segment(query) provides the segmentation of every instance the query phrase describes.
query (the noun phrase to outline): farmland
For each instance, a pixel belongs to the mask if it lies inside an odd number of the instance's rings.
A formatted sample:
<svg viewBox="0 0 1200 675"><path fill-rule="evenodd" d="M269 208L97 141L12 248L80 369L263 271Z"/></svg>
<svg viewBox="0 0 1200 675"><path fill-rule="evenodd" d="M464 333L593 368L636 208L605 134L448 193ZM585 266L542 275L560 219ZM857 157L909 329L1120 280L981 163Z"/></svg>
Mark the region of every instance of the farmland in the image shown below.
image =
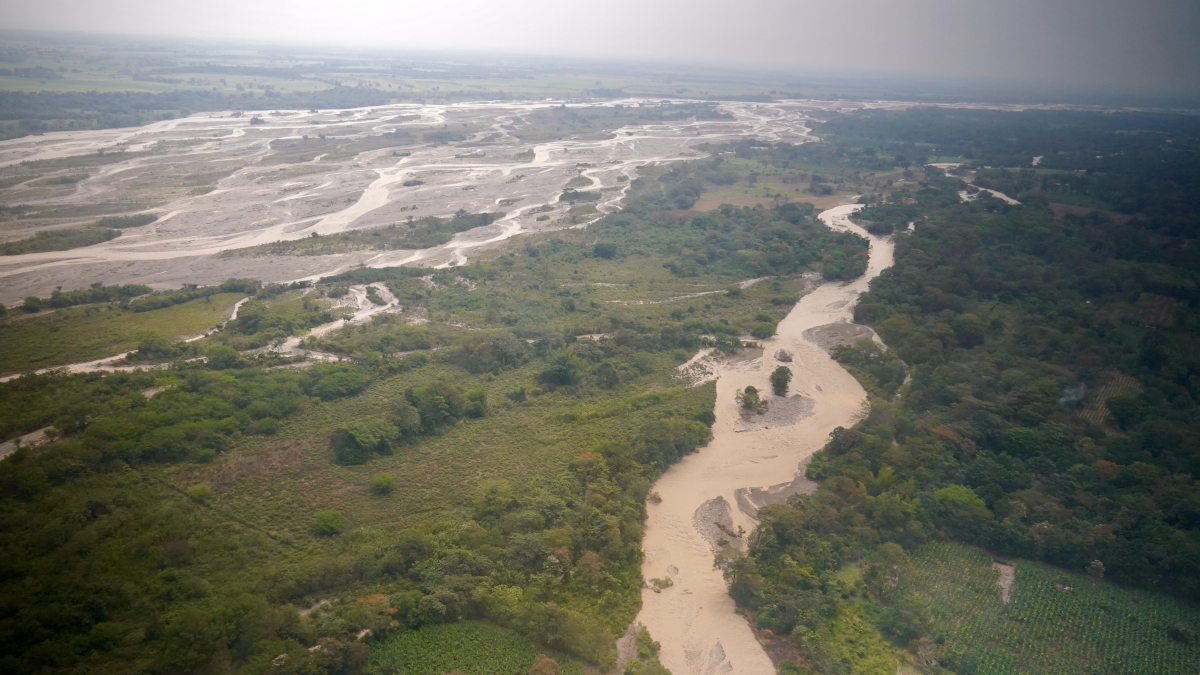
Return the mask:
<svg viewBox="0 0 1200 675"><path fill-rule="evenodd" d="M371 662L384 675L440 675L454 671L467 675L526 675L539 653L513 631L487 624L472 622L464 622L456 624L428 626L416 631L407 631L386 639L372 651ZM578 675L581 671L579 663L559 657L558 661L564 675Z"/></svg>
<svg viewBox="0 0 1200 675"><path fill-rule="evenodd" d="M933 610L935 640L942 640L951 660L959 664L977 664L978 675L1003 675L1034 672L1066 674L1191 674L1200 660L1200 643L1172 638L1172 631L1184 636L1178 627L1191 631L1200 630L1200 609L1162 594L1127 588L1095 578L1036 563L1018 560L1010 602L1004 603L991 555L957 544L933 542L913 553L911 570L901 578L900 591L916 593L928 599Z"/></svg>

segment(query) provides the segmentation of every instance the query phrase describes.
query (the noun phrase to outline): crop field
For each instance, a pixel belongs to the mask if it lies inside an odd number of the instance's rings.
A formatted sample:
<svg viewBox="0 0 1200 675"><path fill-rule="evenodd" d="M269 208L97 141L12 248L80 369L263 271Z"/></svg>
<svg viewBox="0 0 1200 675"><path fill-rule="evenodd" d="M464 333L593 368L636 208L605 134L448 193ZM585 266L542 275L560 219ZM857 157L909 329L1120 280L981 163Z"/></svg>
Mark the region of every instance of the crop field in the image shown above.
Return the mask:
<svg viewBox="0 0 1200 675"><path fill-rule="evenodd" d="M219 325L228 319L234 304L244 296L235 292L198 299L171 307L138 313L106 305L95 305L62 309L42 315L25 318L12 314L0 324L0 341L5 345L0 354L0 373L49 367L113 356L136 347L140 335L151 333L172 339L195 335Z"/></svg>
<svg viewBox="0 0 1200 675"><path fill-rule="evenodd" d="M540 653L514 631L489 624L468 621L455 624L425 626L421 630L401 632L383 641L371 650L371 661L383 675L440 675L454 671L467 675L525 675ZM582 672L578 662L561 659L557 660L564 675L577 675Z"/></svg>
<svg viewBox="0 0 1200 675"><path fill-rule="evenodd" d="M905 589L930 599L935 619L935 634L944 638L944 650L963 662L977 663L978 675L1003 675L1024 673L1089 674L1194 674L1200 659L1200 644L1193 638L1186 643L1187 631L1200 630L1200 609L1164 595L1124 587L1041 564L1018 562L1009 604L1002 600L997 571L989 554L960 545L934 542L914 553L912 569L901 582Z"/></svg>
<svg viewBox="0 0 1200 675"><path fill-rule="evenodd" d="M1085 406L1079 410L1079 415L1091 424L1101 427L1109 427L1109 413L1104 403L1111 397L1135 393L1141 390L1141 386L1135 378L1115 370L1110 369L1095 387Z"/></svg>

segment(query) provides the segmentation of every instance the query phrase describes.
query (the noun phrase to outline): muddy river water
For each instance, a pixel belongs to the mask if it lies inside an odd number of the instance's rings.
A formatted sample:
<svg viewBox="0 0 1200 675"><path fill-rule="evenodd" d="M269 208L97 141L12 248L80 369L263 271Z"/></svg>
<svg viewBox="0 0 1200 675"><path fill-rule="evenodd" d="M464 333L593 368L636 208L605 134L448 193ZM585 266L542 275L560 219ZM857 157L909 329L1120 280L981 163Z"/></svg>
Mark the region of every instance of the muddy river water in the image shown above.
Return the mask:
<svg viewBox="0 0 1200 675"><path fill-rule="evenodd" d="M643 589L643 607L638 619L662 645L661 661L674 675L771 674L776 670L727 593L721 572L713 567L715 535L737 546L739 526L747 537L755 525L746 489L758 488L759 504L773 500L762 495L786 495L804 460L823 446L833 428L850 426L866 408L866 393L856 380L813 341L811 328L850 322L857 297L893 260L892 238L871 236L848 219L858 205L844 205L820 213L821 220L831 228L852 231L871 241L868 272L851 282L822 284L803 297L778 327L778 335L764 342L761 357L716 359L709 355L693 366L716 378L717 396L712 443L671 467L653 486L662 502L650 505L644 544L643 576L648 580L670 578L673 584L657 593L650 587ZM768 374L782 364L790 367L794 374L790 393L799 395L789 417L770 425L746 425L733 397L749 384L770 393ZM790 363L774 358L781 349L790 355ZM713 529L714 520L724 525ZM773 405L784 405L777 397Z"/></svg>

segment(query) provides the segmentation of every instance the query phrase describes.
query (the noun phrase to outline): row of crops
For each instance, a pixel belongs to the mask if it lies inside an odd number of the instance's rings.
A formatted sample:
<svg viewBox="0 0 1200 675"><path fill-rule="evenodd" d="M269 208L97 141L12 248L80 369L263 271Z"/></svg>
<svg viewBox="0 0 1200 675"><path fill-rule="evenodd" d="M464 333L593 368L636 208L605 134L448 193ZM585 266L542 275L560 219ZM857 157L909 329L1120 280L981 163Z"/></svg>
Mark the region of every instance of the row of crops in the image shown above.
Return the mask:
<svg viewBox="0 0 1200 675"><path fill-rule="evenodd" d="M490 624L466 621L458 623L425 626L418 630L398 632L371 646L370 661L377 671L386 675L442 675L458 670L464 675L526 675L539 653L526 638L514 631ZM580 675L581 669L578 662L558 659L563 675Z"/></svg>
<svg viewBox="0 0 1200 675"><path fill-rule="evenodd" d="M943 641L942 649L961 655L955 660L972 664L979 675L1013 675L1030 673L1195 675L1200 667L1200 609L1167 596L1129 588L1039 564L1019 562L1009 604L1003 601L997 581L999 574L990 555L962 545L934 542L915 552L911 569L902 581L907 590L928 597L934 609L935 631Z"/></svg>

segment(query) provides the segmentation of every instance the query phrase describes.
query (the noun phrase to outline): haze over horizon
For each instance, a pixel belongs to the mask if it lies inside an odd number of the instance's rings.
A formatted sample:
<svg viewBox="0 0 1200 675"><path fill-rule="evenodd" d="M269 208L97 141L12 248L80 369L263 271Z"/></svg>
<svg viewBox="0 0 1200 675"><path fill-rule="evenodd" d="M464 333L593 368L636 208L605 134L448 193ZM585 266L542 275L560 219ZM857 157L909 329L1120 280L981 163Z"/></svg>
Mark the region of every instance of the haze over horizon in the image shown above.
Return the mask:
<svg viewBox="0 0 1200 675"><path fill-rule="evenodd" d="M44 0L36 4L5 1L3 28L241 40L290 44L315 43L334 46L666 61L797 72L844 73L851 72L914 76L1002 78L1033 84L1198 94L1200 85L1200 3L1177 0L1063 0L1047 3L1024 0L1002 3L941 0L917 0L904 4L879 0L854 0L837 4L751 0L736 7L712 0L615 1L604 6L529 0L504 6L482 0L451 0L439 3L350 0L336 5L312 0L217 0L184 9L143 0L94 3L81 0Z"/></svg>

